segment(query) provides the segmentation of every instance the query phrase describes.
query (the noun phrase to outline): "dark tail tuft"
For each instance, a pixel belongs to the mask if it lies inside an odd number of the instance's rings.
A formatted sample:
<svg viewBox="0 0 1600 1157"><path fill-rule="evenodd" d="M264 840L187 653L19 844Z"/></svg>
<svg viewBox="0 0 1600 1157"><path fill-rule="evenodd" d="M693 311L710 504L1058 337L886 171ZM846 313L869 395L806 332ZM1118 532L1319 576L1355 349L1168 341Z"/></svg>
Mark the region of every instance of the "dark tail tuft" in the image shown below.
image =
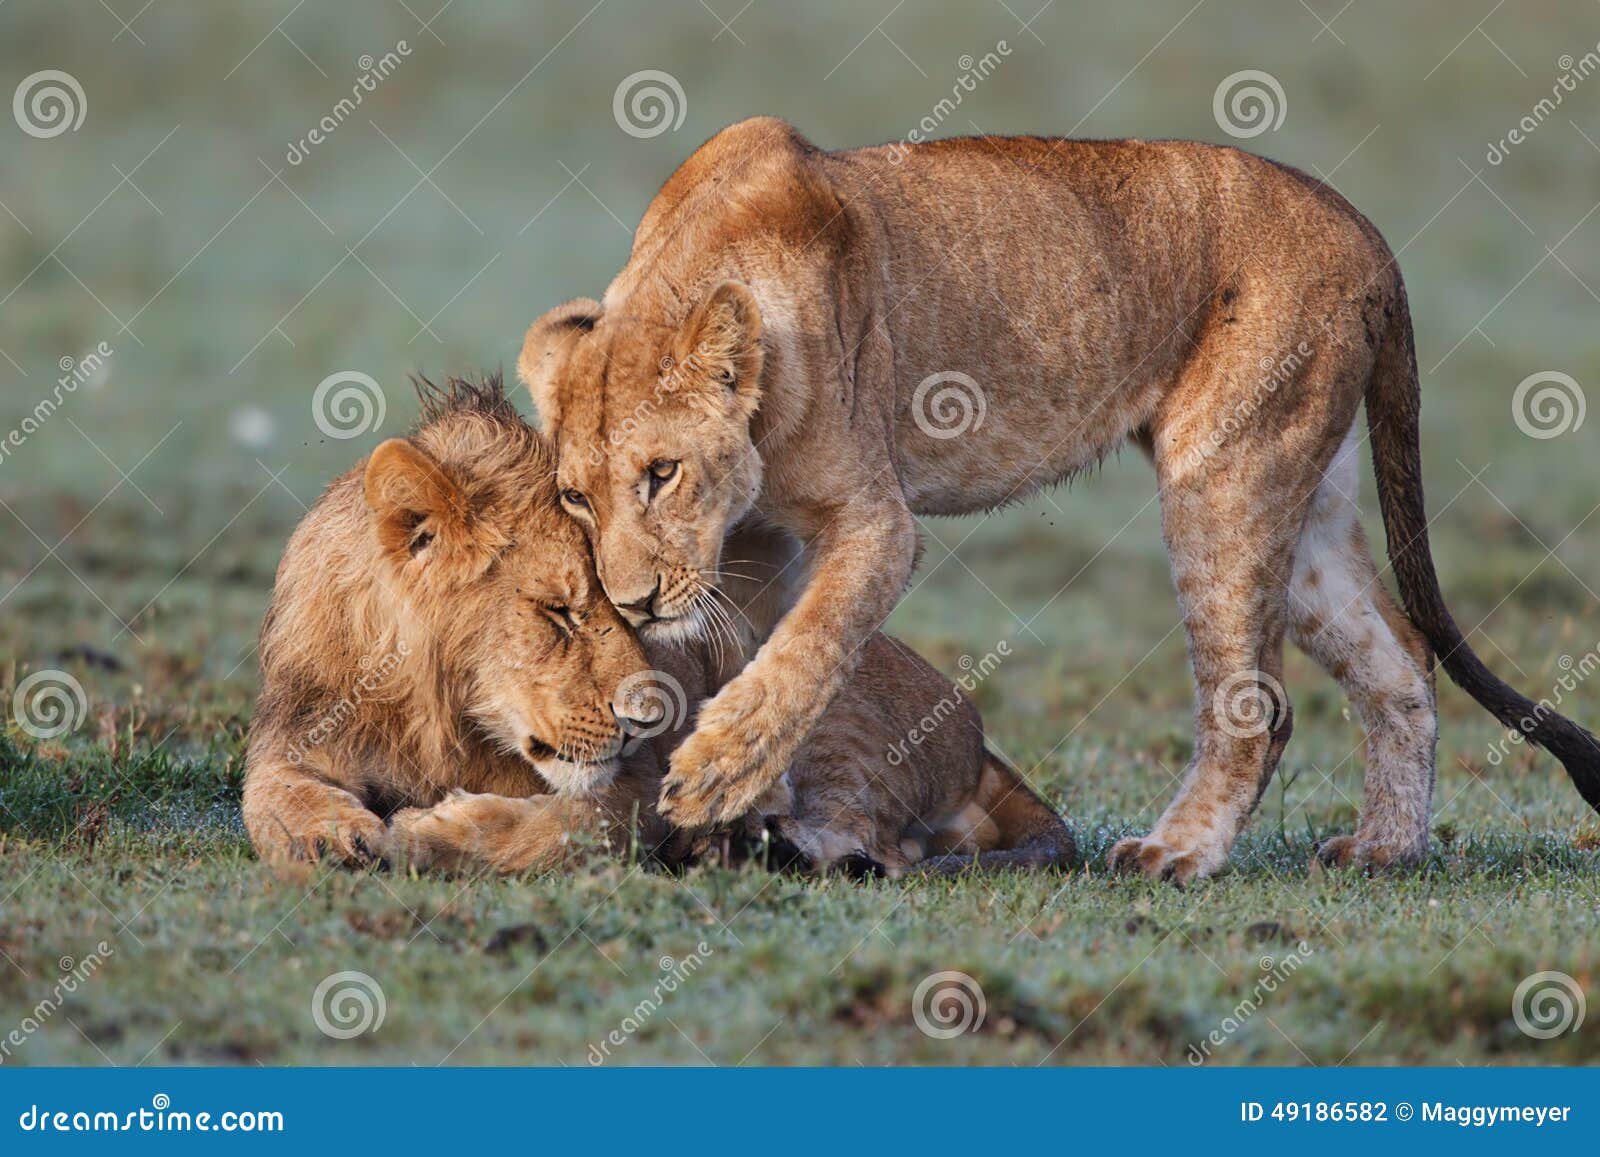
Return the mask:
<svg viewBox="0 0 1600 1157"><path fill-rule="evenodd" d="M1420 395L1411 320L1403 286L1397 282L1397 293L1366 395L1379 499L1391 559L1406 612L1437 654L1448 675L1503 725L1558 757L1587 804L1600 812L1600 741L1588 730L1555 712L1547 703L1534 703L1494 675L1471 649L1444 602L1430 550L1422 484L1419 425Z"/></svg>

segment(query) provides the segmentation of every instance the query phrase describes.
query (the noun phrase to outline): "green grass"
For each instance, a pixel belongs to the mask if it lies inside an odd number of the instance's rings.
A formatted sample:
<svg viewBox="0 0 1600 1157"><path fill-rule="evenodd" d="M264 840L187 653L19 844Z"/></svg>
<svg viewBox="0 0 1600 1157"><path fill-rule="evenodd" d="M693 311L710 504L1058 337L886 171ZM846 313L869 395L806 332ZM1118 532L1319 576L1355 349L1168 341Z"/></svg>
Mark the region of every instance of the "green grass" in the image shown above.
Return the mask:
<svg viewBox="0 0 1600 1157"><path fill-rule="evenodd" d="M1105 848L1154 821L1188 755L1191 693L1147 467L1132 453L1085 481L990 518L930 522L919 584L889 626L946 670L1009 639L1013 655L977 691L995 744L1069 814L1085 858L1069 876L855 885L705 869L678 878L615 867L576 877L475 881L334 873L276 880L251 857L236 809L242 748L256 684L254 639L282 541L321 485L412 415L403 372L511 364L526 322L552 303L600 289L625 257L630 224L676 160L718 126L758 110L781 113L830 146L901 136L951 88L957 58L1009 37L1016 51L965 103L946 131L1064 131L1092 110L1080 134L1222 137L1210 113L1217 81L1240 68L1271 70L1290 102L1284 125L1253 147L1334 178L1401 251L1418 325L1430 514L1446 596L1488 663L1538 697L1600 639L1600 526L1592 517L1600 419L1548 442L1525 438L1510 419L1516 383L1540 369L1571 373L1599 403L1600 213L1589 217L1600 175L1600 81L1592 79L1500 167L1483 168L1482 153L1550 90L1560 53L1582 54L1600 38L1600 10L1578 1L1505 8L1487 21L1451 2L1351 6L1328 36L1300 6L1209 1L1139 64L1192 3L1145 4L1100 24L1058 2L1024 35L1002 6L910 4L884 26L916 66L876 35L824 80L878 17L848 3L750 7L732 40L700 6L607 2L521 85L512 87L592 3L452 5L429 38L398 4L306 5L284 23L327 80L276 35L228 75L290 6L219 5L205 23L155 4L127 37L100 7L14 0L0 9L0 77L62 67L84 82L90 109L82 130L47 141L3 135L1 234L0 389L0 435L18 425L70 357L108 340L111 367L0 464L0 1039L53 990L61 963L109 947L103 966L0 1063L584 1063L657 986L661 958L706 960L617 1046L609 1063L1162 1063L1178 1065L1292 954L1296 970L1211 1053L1214 1063L1569 1063L1595 1060L1597 1026L1539 1041L1514 1026L1512 992L1531 973L1559 969L1600 999L1600 828L1551 760L1520 748L1494 767L1499 728L1453 687L1444 686L1434 857L1418 872L1367 879L1311 867L1315 840L1352 829L1360 798L1360 736L1336 687L1297 654L1289 657L1296 737L1227 875L1183 892L1105 875ZM315 384L343 368L372 373L389 395L385 424L350 442L324 438L310 419ZM76 731L41 743L11 723L12 690L34 670L66 669L85 686L89 711ZM623 135L610 115L617 81L646 67L677 75L689 99L683 128L646 141ZM417 51L302 167L279 160L354 79L357 59L404 36ZM935 1040L913 1021L913 991L943 970L974 976L988 1007L981 1031ZM386 998L382 1028L346 1041L323 1035L310 1009L325 976L365 971ZM427 184L386 216L418 176L375 125L419 163L478 230ZM1600 687L1581 685L1566 703L1592 727L1600 717ZM104 197L176 125L136 182Z"/></svg>

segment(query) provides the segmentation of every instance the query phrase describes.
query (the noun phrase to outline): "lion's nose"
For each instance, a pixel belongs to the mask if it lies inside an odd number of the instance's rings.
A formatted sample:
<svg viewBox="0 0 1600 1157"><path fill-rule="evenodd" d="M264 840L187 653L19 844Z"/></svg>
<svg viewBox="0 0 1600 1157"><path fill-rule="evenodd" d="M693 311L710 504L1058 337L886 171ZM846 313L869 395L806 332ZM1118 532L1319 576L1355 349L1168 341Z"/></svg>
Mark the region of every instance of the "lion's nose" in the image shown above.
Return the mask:
<svg viewBox="0 0 1600 1157"><path fill-rule="evenodd" d="M655 608L655 603L660 591L660 578L658 574L650 591L642 597L629 600L616 600L615 605L624 618L634 627L640 627L658 618Z"/></svg>
<svg viewBox="0 0 1600 1157"><path fill-rule="evenodd" d="M653 725L665 718L666 708L660 697L644 687L637 687L621 703L613 705L613 711L618 721L625 727L632 725L637 727Z"/></svg>

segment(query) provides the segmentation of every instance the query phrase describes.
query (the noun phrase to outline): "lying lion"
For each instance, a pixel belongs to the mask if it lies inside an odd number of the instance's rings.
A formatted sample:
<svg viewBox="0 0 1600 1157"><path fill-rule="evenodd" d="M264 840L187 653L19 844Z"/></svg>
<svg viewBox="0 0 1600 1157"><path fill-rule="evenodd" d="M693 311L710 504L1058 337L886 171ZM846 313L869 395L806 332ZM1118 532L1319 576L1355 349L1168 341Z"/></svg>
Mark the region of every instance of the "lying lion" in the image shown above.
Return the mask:
<svg viewBox="0 0 1600 1157"><path fill-rule="evenodd" d="M424 420L412 438L390 440L328 488L290 538L261 635L262 690L249 744L242 810L258 853L271 862L326 859L353 866L386 860L453 869L546 869L570 862L586 847L635 850L669 862L685 859L696 845L655 813L662 766L699 702L719 686L782 611L776 584L753 575L741 601L730 601L721 635L647 653L601 592L581 530L558 506L552 451L492 381L421 386ZM981 719L972 703L902 644L879 634L868 639L859 671L772 791L735 827L765 833L802 866L819 871L838 865L895 875L920 862L933 870L1062 864L1073 856L1072 837L1057 815L984 749ZM675 683L683 695L676 719L662 711L662 687ZM773 537L751 533L743 541L772 566Z"/></svg>

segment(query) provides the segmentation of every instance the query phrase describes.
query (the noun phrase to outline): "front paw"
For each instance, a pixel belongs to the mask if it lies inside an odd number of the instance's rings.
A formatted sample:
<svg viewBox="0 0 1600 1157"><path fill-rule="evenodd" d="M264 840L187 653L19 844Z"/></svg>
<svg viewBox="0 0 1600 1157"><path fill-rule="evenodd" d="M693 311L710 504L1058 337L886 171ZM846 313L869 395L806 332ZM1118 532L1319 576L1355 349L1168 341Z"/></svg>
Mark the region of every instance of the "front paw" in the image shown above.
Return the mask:
<svg viewBox="0 0 1600 1157"><path fill-rule="evenodd" d="M746 813L781 776L786 769L788 752L771 739L771 726L761 713L745 709L745 696L724 697L736 687L732 684L702 709L695 731L672 755L659 800L660 815L681 828L692 829L733 822Z"/></svg>
<svg viewBox="0 0 1600 1157"><path fill-rule="evenodd" d="M1188 849L1171 845L1153 836L1129 837L1117 842L1108 853L1107 864L1112 871L1141 872L1147 879L1168 881L1180 886L1209 875L1220 867L1217 856L1199 848Z"/></svg>
<svg viewBox="0 0 1600 1157"><path fill-rule="evenodd" d="M371 812L353 811L316 830L296 847L297 857L315 862L326 861L349 868L362 868L384 863L392 850L388 831L381 819Z"/></svg>

